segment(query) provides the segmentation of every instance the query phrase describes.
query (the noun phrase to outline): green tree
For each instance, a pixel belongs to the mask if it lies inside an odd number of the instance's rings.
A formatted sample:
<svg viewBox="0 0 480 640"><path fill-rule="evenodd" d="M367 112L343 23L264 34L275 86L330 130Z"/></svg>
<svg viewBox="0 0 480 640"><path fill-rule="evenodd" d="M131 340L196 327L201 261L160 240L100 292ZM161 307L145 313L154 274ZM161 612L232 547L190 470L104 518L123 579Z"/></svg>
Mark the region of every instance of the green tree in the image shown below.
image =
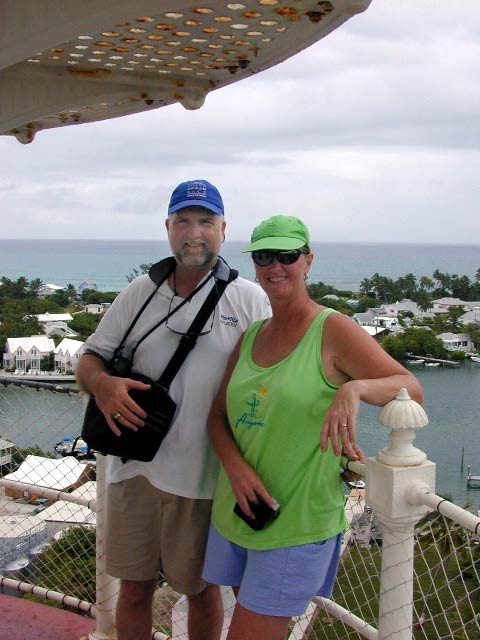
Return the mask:
<svg viewBox="0 0 480 640"><path fill-rule="evenodd" d="M395 284L400 294L400 299L404 298L415 299L417 291L417 281L416 277L413 273L409 273L404 276L398 279Z"/></svg>
<svg viewBox="0 0 480 640"><path fill-rule="evenodd" d="M467 334L475 344L476 349L480 349L480 324L471 323L463 327L463 333Z"/></svg>
<svg viewBox="0 0 480 640"><path fill-rule="evenodd" d="M71 595L91 603L96 601L95 587L96 583L96 566L95 553L96 537L94 528L76 527L64 531L60 539L52 544L49 548L39 555L37 562L36 577L36 583L47 588Z"/></svg>
<svg viewBox="0 0 480 640"><path fill-rule="evenodd" d="M430 278L426 276L421 276L420 281L420 286L421 288L426 290L430 290L434 289L435 285L434 281Z"/></svg>
<svg viewBox="0 0 480 640"><path fill-rule="evenodd" d="M37 297L40 288L43 284L43 283L39 278L35 278L28 283L27 287L27 291L28 297Z"/></svg>
<svg viewBox="0 0 480 640"><path fill-rule="evenodd" d="M110 303L118 296L118 292L105 292L94 290L85 289L82 293L81 297L84 304L98 304L107 302Z"/></svg>
<svg viewBox="0 0 480 640"><path fill-rule="evenodd" d="M435 290L435 294L442 296L447 296L451 295L451 284L450 286L451 279L450 274L446 273L445 274L436 269L433 274L433 279L437 282L437 286Z"/></svg>
<svg viewBox="0 0 480 640"><path fill-rule="evenodd" d="M426 290L422 289L417 292L416 298L416 302L420 309L424 312L426 312L433 307L433 303L430 294Z"/></svg>
<svg viewBox="0 0 480 640"><path fill-rule="evenodd" d="M139 268L134 268L131 273L126 275L127 280L129 283L141 275L148 273L153 264L154 263L142 263L144 264L140 264Z"/></svg>
<svg viewBox="0 0 480 640"><path fill-rule="evenodd" d="M463 300L469 300L471 295L472 283L469 278L465 275L459 277L458 275L451 275L451 288L452 296L459 298Z"/></svg>
<svg viewBox="0 0 480 640"><path fill-rule="evenodd" d="M438 358L446 357L446 353L442 341L436 338L430 330L421 328L407 328L404 332L396 336L387 336L382 342L382 347L393 357L398 360L404 360L409 353L414 355L425 356L428 354Z"/></svg>
<svg viewBox="0 0 480 640"><path fill-rule="evenodd" d="M85 341L96 329L101 318L101 315L97 314L82 313L78 313L73 316L73 320L69 324L70 328L79 334L78 339Z"/></svg>
<svg viewBox="0 0 480 640"><path fill-rule="evenodd" d="M355 312L361 313L365 312L368 308L372 308L377 306L377 302L376 298L372 298L371 296L364 295L359 298L357 307Z"/></svg>
<svg viewBox="0 0 480 640"><path fill-rule="evenodd" d="M389 335L383 339L381 344L384 350L397 361L401 361L406 359L406 348L403 341L400 338L400 336Z"/></svg>

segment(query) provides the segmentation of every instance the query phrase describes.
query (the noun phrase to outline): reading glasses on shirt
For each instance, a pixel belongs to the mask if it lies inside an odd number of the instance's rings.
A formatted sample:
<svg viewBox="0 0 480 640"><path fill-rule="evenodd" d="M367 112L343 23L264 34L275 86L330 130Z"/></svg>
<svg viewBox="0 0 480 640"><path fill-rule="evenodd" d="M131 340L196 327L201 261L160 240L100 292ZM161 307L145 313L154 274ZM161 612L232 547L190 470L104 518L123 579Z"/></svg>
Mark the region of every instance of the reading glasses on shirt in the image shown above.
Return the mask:
<svg viewBox="0 0 480 640"><path fill-rule="evenodd" d="M175 322L175 319L178 323L178 319L173 315L174 309L172 310L173 301L175 297L175 293L171 298L165 324L166 328L175 334L183 336L186 335L187 331L186 329L184 330L176 329L171 326L172 321ZM216 307L213 311L211 315L211 321L210 326L208 330L202 331L196 334L197 337L204 336L212 332L215 316Z"/></svg>
<svg viewBox="0 0 480 640"><path fill-rule="evenodd" d="M276 258L279 263L283 265L290 265L296 262L302 253L306 255L309 253L307 249L296 249L294 250L288 250L278 251L268 250L252 251L252 257L255 264L262 267L269 266L273 261Z"/></svg>

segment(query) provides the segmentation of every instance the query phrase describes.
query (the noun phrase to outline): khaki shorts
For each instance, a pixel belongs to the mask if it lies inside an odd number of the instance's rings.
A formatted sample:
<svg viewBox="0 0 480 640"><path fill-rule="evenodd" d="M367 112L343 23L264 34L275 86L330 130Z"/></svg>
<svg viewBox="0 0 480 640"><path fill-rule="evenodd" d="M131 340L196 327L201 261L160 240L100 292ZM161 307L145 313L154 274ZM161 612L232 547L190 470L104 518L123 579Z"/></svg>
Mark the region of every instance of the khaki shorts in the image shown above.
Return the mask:
<svg viewBox="0 0 480 640"><path fill-rule="evenodd" d="M183 498L154 488L144 476L137 476L108 486L106 533L106 567L109 574L124 580L141 581L157 579L160 572L175 591L188 595L194 595L202 591L206 584L201 577L210 522L212 500Z"/></svg>

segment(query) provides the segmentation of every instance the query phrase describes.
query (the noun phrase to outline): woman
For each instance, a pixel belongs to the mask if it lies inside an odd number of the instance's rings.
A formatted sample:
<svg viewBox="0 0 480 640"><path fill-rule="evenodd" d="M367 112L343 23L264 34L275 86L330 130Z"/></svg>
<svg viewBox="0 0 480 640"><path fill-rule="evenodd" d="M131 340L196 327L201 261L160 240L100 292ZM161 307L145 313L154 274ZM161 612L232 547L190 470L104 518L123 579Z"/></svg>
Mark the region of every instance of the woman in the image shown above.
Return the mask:
<svg viewBox="0 0 480 640"><path fill-rule="evenodd" d="M254 324L248 329L233 352L220 390L209 416L209 432L213 447L222 465L213 508L211 528L203 578L213 584L232 585L237 601L227 640L277 640L285 638L291 617L303 613L312 597L319 595L330 597L338 566L342 533L346 526L339 457L342 450L350 459L360 459L363 454L356 444L356 424L360 401L382 406L395 397L403 386L417 402L422 402L422 390L415 377L394 360L350 318L318 304L309 298L305 283L313 259L308 230L297 217L273 216L255 228L247 252L251 252L258 281L267 294L272 308L272 318ZM258 531L243 521L246 515L255 527L263 518L253 511L263 502L276 513L276 501L280 505L279 516Z"/></svg>

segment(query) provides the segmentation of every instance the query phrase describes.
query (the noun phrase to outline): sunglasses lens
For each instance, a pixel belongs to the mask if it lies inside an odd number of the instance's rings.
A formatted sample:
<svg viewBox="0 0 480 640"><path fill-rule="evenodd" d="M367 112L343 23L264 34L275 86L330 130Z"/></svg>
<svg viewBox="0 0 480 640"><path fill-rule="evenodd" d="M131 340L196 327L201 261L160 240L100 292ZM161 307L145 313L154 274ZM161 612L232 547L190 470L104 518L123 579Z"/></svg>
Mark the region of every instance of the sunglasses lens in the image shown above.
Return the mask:
<svg viewBox="0 0 480 640"><path fill-rule="evenodd" d="M272 251L267 250L262 251L256 251L252 252L253 261L259 266L268 266L273 262L274 256L281 265L290 265L296 262L301 254L301 250Z"/></svg>
<svg viewBox="0 0 480 640"><path fill-rule="evenodd" d="M276 253L276 257L279 262L284 265L290 265L296 262L300 255L300 250L292 250L290 251L281 251Z"/></svg>
<svg viewBox="0 0 480 640"><path fill-rule="evenodd" d="M270 251L254 251L252 254L253 261L259 266L267 266L271 264L273 260L274 253Z"/></svg>

